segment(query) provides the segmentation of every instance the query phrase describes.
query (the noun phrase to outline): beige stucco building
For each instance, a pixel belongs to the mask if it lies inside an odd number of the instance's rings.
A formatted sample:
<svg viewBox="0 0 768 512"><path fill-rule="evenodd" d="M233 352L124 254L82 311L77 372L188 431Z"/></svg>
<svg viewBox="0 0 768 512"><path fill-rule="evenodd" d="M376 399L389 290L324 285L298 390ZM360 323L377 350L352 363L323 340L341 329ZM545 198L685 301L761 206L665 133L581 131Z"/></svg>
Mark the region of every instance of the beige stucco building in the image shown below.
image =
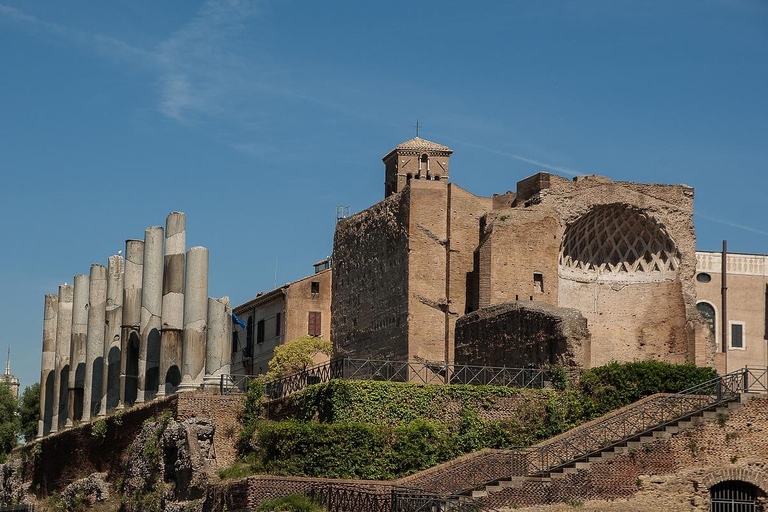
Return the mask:
<svg viewBox="0 0 768 512"><path fill-rule="evenodd" d="M232 374L258 375L268 372L268 362L273 356L276 347L301 336L310 335L328 339L330 335L331 277L332 273L328 259L315 264L315 273L267 292L260 293L253 299L234 308L233 312L246 324L245 330L235 325L233 333L231 370Z"/></svg>
<svg viewBox="0 0 768 512"><path fill-rule="evenodd" d="M712 337L716 339L716 351L725 356L727 371L731 371L748 366L768 367L768 256L750 254L728 253L726 258L727 310L725 328L726 334L723 340L722 295L722 252L696 251L697 265L696 284L697 308L708 323Z"/></svg>

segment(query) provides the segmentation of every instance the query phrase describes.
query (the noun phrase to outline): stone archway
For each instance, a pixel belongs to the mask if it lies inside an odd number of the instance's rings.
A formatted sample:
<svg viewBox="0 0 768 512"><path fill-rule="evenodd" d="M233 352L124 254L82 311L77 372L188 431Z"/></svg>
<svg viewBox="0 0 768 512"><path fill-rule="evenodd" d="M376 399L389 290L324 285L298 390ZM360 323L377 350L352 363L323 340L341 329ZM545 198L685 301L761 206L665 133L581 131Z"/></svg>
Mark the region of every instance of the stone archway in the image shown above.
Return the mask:
<svg viewBox="0 0 768 512"><path fill-rule="evenodd" d="M757 487L768 496L768 473L750 468L743 467L739 468L729 468L716 470L703 477L702 484L708 488L710 488L722 482L731 480L747 482Z"/></svg>
<svg viewBox="0 0 768 512"><path fill-rule="evenodd" d="M607 280L622 282L648 282L674 280L680 261L680 256L674 242L664 229L645 213L622 204L615 203L597 206L568 226L565 231L559 257L559 273L562 278L584 281Z"/></svg>
<svg viewBox="0 0 768 512"><path fill-rule="evenodd" d="M681 262L681 256L676 244L664 227L657 222L649 212L622 202L595 206L567 226L563 234L558 261L558 304L562 307L578 309L587 320L592 339L591 365L602 365L612 360L621 361L655 359L678 361L684 358L689 345L686 306L678 270Z"/></svg>

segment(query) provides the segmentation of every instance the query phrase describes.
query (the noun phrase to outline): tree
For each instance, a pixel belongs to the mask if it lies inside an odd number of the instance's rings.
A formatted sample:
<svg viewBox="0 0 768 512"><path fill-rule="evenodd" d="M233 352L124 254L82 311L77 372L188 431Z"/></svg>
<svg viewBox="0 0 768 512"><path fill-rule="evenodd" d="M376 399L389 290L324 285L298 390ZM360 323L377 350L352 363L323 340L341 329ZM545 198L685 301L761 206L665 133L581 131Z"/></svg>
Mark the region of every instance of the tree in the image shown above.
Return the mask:
<svg viewBox="0 0 768 512"><path fill-rule="evenodd" d="M40 384L36 383L31 386L26 387L19 402L20 427L22 436L24 437L25 442L29 442L35 439L38 431L38 424L40 417Z"/></svg>
<svg viewBox="0 0 768 512"><path fill-rule="evenodd" d="M315 358L318 354L331 355L333 349L331 341L311 336L302 336L291 341L274 349L274 356L269 362L269 370L266 376L267 381L271 381L291 373L297 373L305 370L315 364Z"/></svg>
<svg viewBox="0 0 768 512"><path fill-rule="evenodd" d="M7 455L17 445L17 437L19 429L19 419L17 414L17 401L11 392L10 387L7 383L2 382L0 385L0 463L6 459Z"/></svg>

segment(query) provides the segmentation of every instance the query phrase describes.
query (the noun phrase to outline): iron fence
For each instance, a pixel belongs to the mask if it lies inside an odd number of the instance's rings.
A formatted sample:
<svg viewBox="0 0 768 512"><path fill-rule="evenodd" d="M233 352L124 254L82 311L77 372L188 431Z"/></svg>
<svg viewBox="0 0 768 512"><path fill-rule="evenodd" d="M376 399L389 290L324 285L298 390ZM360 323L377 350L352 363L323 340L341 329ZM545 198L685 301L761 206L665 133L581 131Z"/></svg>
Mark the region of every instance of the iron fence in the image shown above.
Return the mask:
<svg viewBox="0 0 768 512"><path fill-rule="evenodd" d="M590 456L611 447L623 444L668 424L674 423L727 402L737 400L742 389L744 371L737 371L698 385L678 393L654 397L618 414L606 418L594 424L573 430L572 434L556 438L540 447L529 452L529 474L543 474L580 460L585 460Z"/></svg>
<svg viewBox="0 0 768 512"><path fill-rule="evenodd" d="M270 382L266 386L266 395L271 399L283 398L312 384L324 383L333 379L368 380L430 384L461 384L484 385L524 388L543 388L551 385L553 374L549 369L531 365L520 368L449 364L442 362L417 362L364 359L342 358L304 370ZM223 394L245 393L252 377L229 375L222 375L220 388ZM573 380L578 378L578 370L561 370L563 378Z"/></svg>
<svg viewBox="0 0 768 512"><path fill-rule="evenodd" d="M768 381L768 368L739 370L687 389L678 393L655 396L618 413L586 426L577 428L536 447L493 452L475 457L450 467L433 478L419 482L419 486L438 493L462 493L495 482L521 476L545 476L549 473L579 461L584 461L602 451L648 434L663 426L675 423L704 411L738 399L741 391L768 392L765 385Z"/></svg>
<svg viewBox="0 0 768 512"><path fill-rule="evenodd" d="M357 486L338 484L315 485L310 491L310 497L328 509L328 512L499 512L467 496L449 495L440 495L411 488L394 486L389 488L361 488Z"/></svg>
<svg viewBox="0 0 768 512"><path fill-rule="evenodd" d="M237 375L223 374L220 378L220 393L225 395L234 394L242 394L247 393L250 382L257 378L257 377L249 375Z"/></svg>
<svg viewBox="0 0 768 512"><path fill-rule="evenodd" d="M751 367L747 366L744 370L744 381L743 386L744 392L753 393L768 393L768 368L762 367Z"/></svg>

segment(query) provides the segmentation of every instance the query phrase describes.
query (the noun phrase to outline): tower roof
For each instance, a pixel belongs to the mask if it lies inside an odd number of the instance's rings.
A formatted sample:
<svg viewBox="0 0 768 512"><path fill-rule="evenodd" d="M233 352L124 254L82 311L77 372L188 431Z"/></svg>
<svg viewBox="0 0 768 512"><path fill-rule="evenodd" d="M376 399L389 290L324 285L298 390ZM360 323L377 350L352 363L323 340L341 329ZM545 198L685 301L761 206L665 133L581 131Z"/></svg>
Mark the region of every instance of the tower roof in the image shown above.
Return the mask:
<svg viewBox="0 0 768 512"><path fill-rule="evenodd" d="M400 151L427 151L453 153L452 149L444 145L440 144L421 138L417 136L398 145L389 152L384 158L385 161L392 153Z"/></svg>

